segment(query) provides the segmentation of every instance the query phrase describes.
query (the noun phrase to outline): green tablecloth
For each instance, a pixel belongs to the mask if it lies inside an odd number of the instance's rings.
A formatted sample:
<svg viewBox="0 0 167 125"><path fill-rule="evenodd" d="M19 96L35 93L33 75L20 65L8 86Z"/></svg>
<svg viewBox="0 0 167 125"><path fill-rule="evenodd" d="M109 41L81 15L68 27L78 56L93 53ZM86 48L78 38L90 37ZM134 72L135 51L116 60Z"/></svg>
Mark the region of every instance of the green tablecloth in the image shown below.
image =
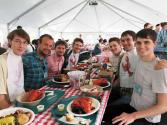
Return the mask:
<svg viewBox="0 0 167 125"><path fill-rule="evenodd" d="M60 101L59 104L62 103L60 104L65 104L65 110L62 112L58 111L57 107L54 107L51 111L52 115L57 119L60 124L66 124L59 120L59 118L60 118L67 113L66 108L69 103L74 99L78 98L80 96L71 96L70 98L66 98ZM94 125L95 121L96 121L97 113L97 112L93 114L88 116L84 116L83 118L92 120L91 121L91 124L89 125ZM98 100L100 100L99 98Z"/></svg>

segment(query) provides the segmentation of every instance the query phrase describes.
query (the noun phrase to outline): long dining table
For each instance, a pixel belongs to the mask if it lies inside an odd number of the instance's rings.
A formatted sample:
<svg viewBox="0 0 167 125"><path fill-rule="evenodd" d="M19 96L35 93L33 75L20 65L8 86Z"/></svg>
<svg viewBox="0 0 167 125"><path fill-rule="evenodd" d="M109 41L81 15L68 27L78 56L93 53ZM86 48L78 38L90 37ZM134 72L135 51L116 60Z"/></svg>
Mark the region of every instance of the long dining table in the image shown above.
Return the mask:
<svg viewBox="0 0 167 125"><path fill-rule="evenodd" d="M59 123L57 119L52 115L51 111L55 106L57 103L56 101L55 103L51 105L48 109L43 112L39 113L35 115L35 119L33 121L30 125L59 125ZM103 91L101 95L100 107L97 113L96 120L95 118L95 123L92 124L95 125L100 125L102 121L102 120L109 97L111 89L109 89L104 91ZM63 99L68 98L72 96L77 96L81 95L81 91L79 89L75 89L70 87L71 88L54 88L46 86L45 86L41 89L50 90L60 90L64 91L64 95L59 99L59 101Z"/></svg>

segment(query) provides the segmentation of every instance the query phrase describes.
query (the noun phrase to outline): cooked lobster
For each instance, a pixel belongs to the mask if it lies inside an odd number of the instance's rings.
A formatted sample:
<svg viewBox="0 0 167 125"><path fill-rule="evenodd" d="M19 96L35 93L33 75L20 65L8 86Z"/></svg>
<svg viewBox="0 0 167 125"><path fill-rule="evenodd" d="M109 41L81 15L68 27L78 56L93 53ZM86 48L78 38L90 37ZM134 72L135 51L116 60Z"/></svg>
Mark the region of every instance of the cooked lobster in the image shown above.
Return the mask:
<svg viewBox="0 0 167 125"><path fill-rule="evenodd" d="M71 105L72 111L74 109L75 110L77 108L81 109L83 112L80 113L87 113L91 112L93 108L92 105L92 99L90 98L84 97L80 97L82 98L78 98L74 100L73 101Z"/></svg>
<svg viewBox="0 0 167 125"><path fill-rule="evenodd" d="M104 86L108 84L108 83L107 79L103 78L99 78L101 79L93 80L93 84L95 85Z"/></svg>
<svg viewBox="0 0 167 125"><path fill-rule="evenodd" d="M43 94L44 96L44 91L40 90L32 90L28 92L28 99L26 99L30 102L37 100L41 98L42 98Z"/></svg>

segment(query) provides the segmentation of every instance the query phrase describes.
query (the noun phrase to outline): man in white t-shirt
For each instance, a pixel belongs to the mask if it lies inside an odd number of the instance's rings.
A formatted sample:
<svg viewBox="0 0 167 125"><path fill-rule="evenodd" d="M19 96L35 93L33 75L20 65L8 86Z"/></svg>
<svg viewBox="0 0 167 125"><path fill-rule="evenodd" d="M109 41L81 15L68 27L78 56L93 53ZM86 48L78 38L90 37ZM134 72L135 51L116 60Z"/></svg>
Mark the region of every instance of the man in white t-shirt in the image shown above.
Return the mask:
<svg viewBox="0 0 167 125"><path fill-rule="evenodd" d="M69 69L73 69L77 64L84 60L86 60L90 58L90 51L85 51L81 52L81 50L83 47L84 43L82 39L80 38L75 38L72 44L72 49L67 50L64 55L65 61L64 59L63 69L65 68Z"/></svg>
<svg viewBox="0 0 167 125"><path fill-rule="evenodd" d="M128 104L130 102L133 89L133 85L134 73L137 61L137 54L135 46L134 46L136 38L136 33L134 31L128 30L126 31L124 31L121 35L121 45L122 45L124 50L126 51L123 56L119 64L119 68L118 74L119 78L120 86L116 88L113 88L113 90L111 94L109 99L109 103L112 103L113 105L122 104ZM115 96L114 98L112 97Z"/></svg>
<svg viewBox="0 0 167 125"><path fill-rule="evenodd" d="M128 31L123 32L121 36L121 43L123 47L126 52L123 57L121 61L119 71L120 83L120 87L125 88L133 88L133 81L134 73L136 65L137 54L136 49L134 45L135 44L136 36L135 32L131 31L128 30Z"/></svg>
<svg viewBox="0 0 167 125"><path fill-rule="evenodd" d="M65 58L65 60L63 68L66 68L71 69L71 68L76 66L79 61L79 59L80 53L84 43L83 44L83 40L79 38L75 38L72 45L72 49L71 50L67 50L67 51L64 56Z"/></svg>
<svg viewBox="0 0 167 125"><path fill-rule="evenodd" d="M29 35L22 29L17 29L9 33L8 37L7 37L9 42L10 48L9 50L1 55L0 56L0 109L6 108L12 105L12 102L14 102L17 96L24 92L24 82L23 67L22 58L21 56L23 55L30 40Z"/></svg>
<svg viewBox="0 0 167 125"><path fill-rule="evenodd" d="M113 37L109 39L109 44L110 50L112 53L112 55L109 59L109 61L116 72L119 70L119 64L125 52L122 48L122 46L119 38L115 37Z"/></svg>
<svg viewBox="0 0 167 125"><path fill-rule="evenodd" d="M143 29L137 33L136 49L139 56L139 57L134 77L134 88L130 105L119 105L114 107L110 107L112 111L111 111L110 115L112 119L112 123L109 121L107 122L113 124L118 123L122 125L127 125L133 123L133 125L153 125L159 123L161 120L161 114L167 112L167 68L163 68L159 70L155 70L154 67L158 60L160 59L156 58L156 57L154 53L154 49L156 45L156 33L154 30L148 29ZM120 113L123 112L122 114ZM120 116L115 116L118 115Z"/></svg>

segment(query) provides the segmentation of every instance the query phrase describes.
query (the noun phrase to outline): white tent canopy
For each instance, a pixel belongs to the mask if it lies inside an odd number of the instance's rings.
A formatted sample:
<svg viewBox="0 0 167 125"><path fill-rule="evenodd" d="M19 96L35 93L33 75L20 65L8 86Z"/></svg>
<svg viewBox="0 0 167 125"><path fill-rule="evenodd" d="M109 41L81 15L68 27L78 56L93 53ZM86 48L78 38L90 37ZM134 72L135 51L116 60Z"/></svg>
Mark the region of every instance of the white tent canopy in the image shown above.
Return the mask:
<svg viewBox="0 0 167 125"><path fill-rule="evenodd" d="M49 33L53 35L56 39L62 37L66 39L77 37L80 33L84 37L86 41L93 41L98 39L98 35L105 35L105 37L117 36L123 31L128 30L132 30L137 31L143 28L144 23L149 22L155 25L156 24L167 20L167 14L166 16L167 9L166 5L167 1L165 0L27 0L0 0L0 33L1 38L0 42L3 42L6 36L7 32L12 30L16 28L16 26L21 25L30 34L31 38L36 38L40 35L44 33ZM90 5L93 3L94 5Z"/></svg>

